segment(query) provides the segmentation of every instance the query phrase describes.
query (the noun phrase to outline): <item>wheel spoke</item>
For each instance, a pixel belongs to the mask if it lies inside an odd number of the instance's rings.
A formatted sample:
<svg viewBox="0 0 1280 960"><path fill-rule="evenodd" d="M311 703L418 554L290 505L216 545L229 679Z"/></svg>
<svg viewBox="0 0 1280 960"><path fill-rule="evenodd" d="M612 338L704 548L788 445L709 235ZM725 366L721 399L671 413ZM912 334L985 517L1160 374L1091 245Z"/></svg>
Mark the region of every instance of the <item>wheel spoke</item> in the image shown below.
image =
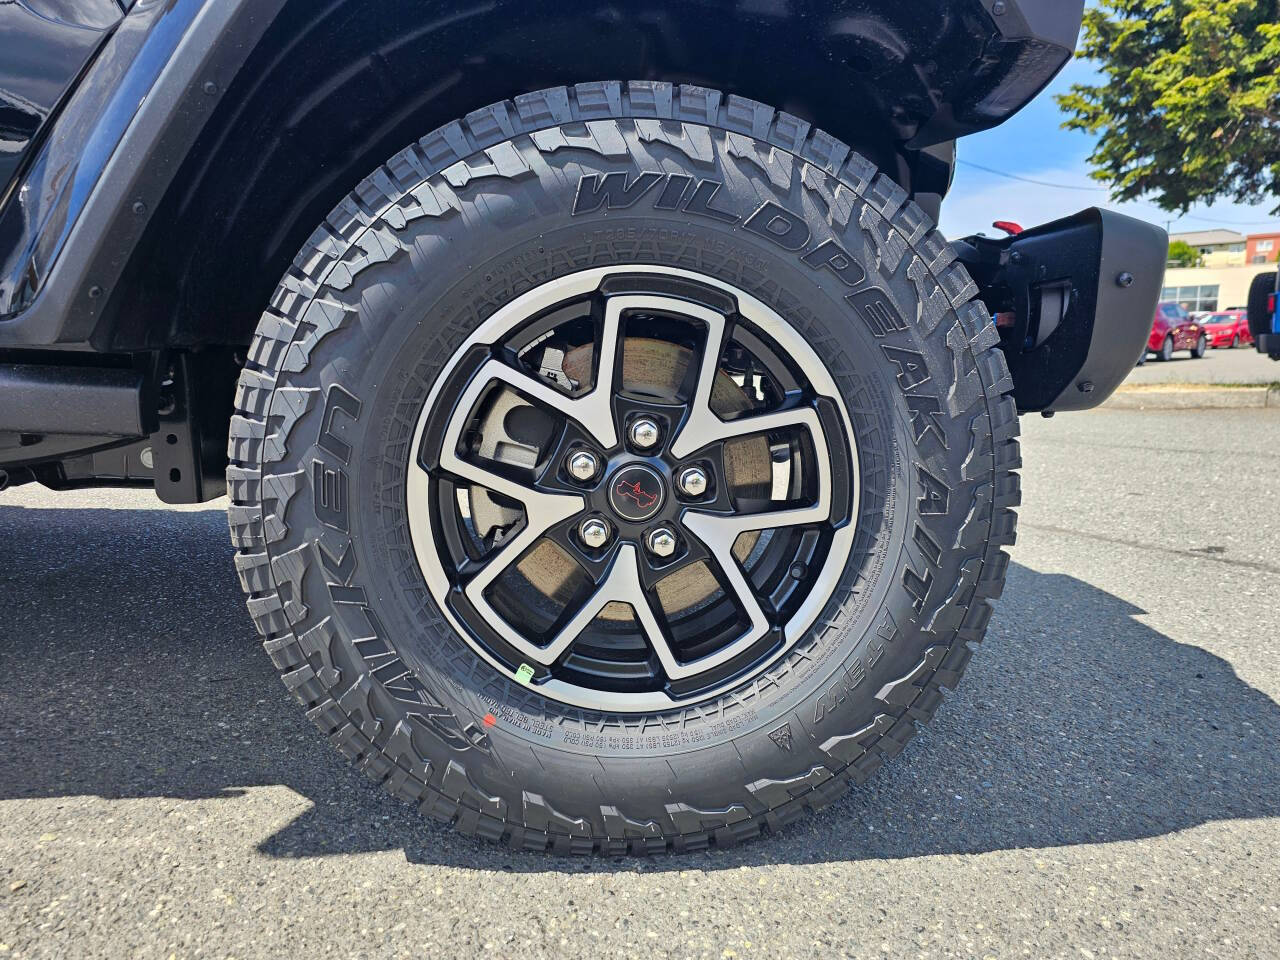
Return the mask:
<svg viewBox="0 0 1280 960"><path fill-rule="evenodd" d="M746 631L733 641L713 654L689 664L689 672L693 673L712 668L732 658L762 638L770 630L770 624L751 585L730 550L714 553L715 565L728 583L721 583L733 596L747 618L749 625Z"/></svg>
<svg viewBox="0 0 1280 960"><path fill-rule="evenodd" d="M538 400L538 390L559 396L555 391L541 383L495 360L490 360L481 369L460 399L446 430L441 449L440 464L442 469L461 478L486 487L500 494L523 504L529 517L527 526L543 530L584 507L583 497L571 494L548 493L517 481L496 471L462 458L457 452L464 428L481 393L494 380L501 380ZM543 520L556 515L559 519Z"/></svg>
<svg viewBox="0 0 1280 960"><path fill-rule="evenodd" d="M608 411L612 428L612 397L614 392L621 331L621 315L628 305L626 301L635 298L621 297L611 297L606 300L601 328L599 348L597 352L597 367L593 391L582 399L591 399L597 405Z"/></svg>
<svg viewBox="0 0 1280 960"><path fill-rule="evenodd" d="M695 508L685 520L695 517L744 524L738 531L762 529L769 527L821 522L830 516L831 478L830 452L825 433L816 411L810 407L799 407L792 409L729 421L722 421L707 408L703 408L713 421L711 442L794 427L804 427L809 433L813 442L817 487L817 499L811 507L755 514L714 515L698 513ZM703 444L695 444L691 452L696 452ZM683 440L687 433L682 433L678 440Z"/></svg>
<svg viewBox="0 0 1280 960"><path fill-rule="evenodd" d="M526 505L526 517L524 526L518 534L487 557L482 567L465 584L464 593L472 606L491 623L505 627L506 638L527 656L543 663L537 646L526 641L520 628L505 621L484 596L489 586L525 554L553 526L571 517L581 509L580 497L534 494L539 498Z"/></svg>
<svg viewBox="0 0 1280 960"><path fill-rule="evenodd" d="M582 497L566 494L551 494L542 492L498 472L463 459L451 450L446 450L441 454L440 465L445 472L470 482L487 488L508 498L521 503L529 514L546 515L557 511L571 502L574 510L582 509Z"/></svg>
<svg viewBox="0 0 1280 960"><path fill-rule="evenodd" d="M603 448L608 449L616 445L617 437L614 425L611 404L599 394L599 388L584 396L576 398L569 397L535 377L497 360L490 360L478 371L455 411L455 418L467 416L482 390L495 380L505 384L517 392L545 407L565 415L579 423Z"/></svg>
<svg viewBox="0 0 1280 960"><path fill-rule="evenodd" d="M468 601L486 622L500 628L505 638L527 657L542 663L538 647L525 640L521 628L507 622L489 602L485 594L489 587L552 528L580 512L583 507L582 497L547 494L520 486L497 474L484 470L457 458L442 457L442 465L449 471L510 495L524 504L525 522L519 533L501 545L483 560L481 568L466 581L462 589Z"/></svg>
<svg viewBox="0 0 1280 960"><path fill-rule="evenodd" d="M716 428L722 422L710 410L710 400L721 355L723 351L727 325L724 316L713 311L703 310L700 315L693 314L705 324L706 334L699 361L697 377L688 415L673 443L671 449L673 456L683 459L717 438Z"/></svg>
<svg viewBox="0 0 1280 960"><path fill-rule="evenodd" d="M504 621L486 600L484 591L552 527L581 511L585 504L582 497L570 494L547 493L462 458L457 452L462 432L481 393L493 380L501 380L535 399L551 400L542 393L558 395L553 390L497 361L490 360L479 372L461 398L446 431L441 450L440 465L443 470L460 478L482 486L522 504L526 518L520 532L488 556L480 570L471 577L463 589L467 599L481 614L496 624L504 625L514 644L526 655L533 656L538 647L523 641L521 632Z"/></svg>
<svg viewBox="0 0 1280 960"><path fill-rule="evenodd" d="M635 545L625 544L620 547L608 573L588 599L559 632L549 645L541 651L542 663L552 663L561 655L603 609L609 602L621 602L631 607L647 641L665 667L679 669L667 639L640 581L637 555Z"/></svg>
<svg viewBox="0 0 1280 960"><path fill-rule="evenodd" d="M706 407L692 408L685 426L673 447L673 456L684 459L711 443L796 427L808 427L816 440L820 438L821 430L815 411L809 407L802 407L737 418L727 421L721 419Z"/></svg>
<svg viewBox="0 0 1280 960"><path fill-rule="evenodd" d="M606 298L595 389L581 400L589 400L598 395L602 403L615 391L615 374L618 364L618 345L622 335L621 318L625 311L669 312L700 321L707 328L707 340L699 373L697 390L700 396L705 391L705 400L709 400L711 387L723 342L726 326L723 314L686 301L658 295L618 295ZM711 355L709 375L707 355ZM605 404L612 414L612 403Z"/></svg>
<svg viewBox="0 0 1280 960"><path fill-rule="evenodd" d="M733 554L733 548L739 535L747 531L777 528L823 522L830 516L829 483L823 482L823 496L812 506L749 514L722 515L688 512L683 521L686 531L701 540L721 575L721 586L733 596L748 621L748 628L734 640L713 654L683 666L687 675L714 668L743 652L766 635L771 627L754 590Z"/></svg>
<svg viewBox="0 0 1280 960"><path fill-rule="evenodd" d="M656 644L651 637L650 642L656 651L669 680L677 681L716 668L752 646L769 632L770 624L752 588L731 553L732 539L722 551L713 550L709 567L720 574L717 578L722 586L734 599L748 621L748 627L733 640L719 649L699 659L682 663L676 660L668 644Z"/></svg>
<svg viewBox="0 0 1280 960"><path fill-rule="evenodd" d="M810 407L798 407L738 418L726 421L717 416L710 407L710 399L724 342L725 332L724 317L707 311L714 320L708 321L707 339L702 352L697 382L687 416L671 448L672 455L679 459L686 459L710 444L740 437L801 426L808 427L820 449L826 447L821 441L821 428L815 411Z"/></svg>
<svg viewBox="0 0 1280 960"><path fill-rule="evenodd" d="M484 591L546 533L549 528L573 515L580 510L580 506L571 502L577 499L572 497L554 497L555 504L546 504L540 512L537 507L526 507L526 522L520 532L487 557L482 568L467 581L464 591L471 603L478 608L490 608L484 597Z"/></svg>
<svg viewBox="0 0 1280 960"><path fill-rule="evenodd" d="M754 513L724 515L689 511L682 520L686 529L701 540L710 554L717 557L727 556L739 535L746 532L826 522L830 515L829 493L825 487L824 492L813 505Z"/></svg>

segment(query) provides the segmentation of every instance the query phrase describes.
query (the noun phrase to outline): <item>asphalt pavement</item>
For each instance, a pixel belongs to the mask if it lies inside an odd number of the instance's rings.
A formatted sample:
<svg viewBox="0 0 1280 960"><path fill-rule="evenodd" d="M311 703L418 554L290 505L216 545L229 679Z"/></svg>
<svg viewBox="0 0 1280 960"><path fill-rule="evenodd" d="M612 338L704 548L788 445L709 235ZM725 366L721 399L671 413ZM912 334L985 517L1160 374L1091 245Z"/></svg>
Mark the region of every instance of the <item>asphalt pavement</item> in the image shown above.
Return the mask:
<svg viewBox="0 0 1280 960"><path fill-rule="evenodd" d="M1167 384L1268 384L1280 381L1280 366L1251 347L1210 349L1202 359L1193 359L1187 351L1179 351L1170 362L1160 362L1151 355L1143 366L1136 367L1126 380L1126 385Z"/></svg>
<svg viewBox="0 0 1280 960"><path fill-rule="evenodd" d="M451 834L375 788L321 740L275 676L244 614L219 506L162 509L148 495L116 491L55 494L27 487L0 495L0 957L767 957L1280 957L1280 509L1280 415L1276 411L1102 412L1025 421L1025 505L1006 594L960 690L948 697L935 722L869 785L780 835L736 850L641 861L571 860L515 853Z"/></svg>

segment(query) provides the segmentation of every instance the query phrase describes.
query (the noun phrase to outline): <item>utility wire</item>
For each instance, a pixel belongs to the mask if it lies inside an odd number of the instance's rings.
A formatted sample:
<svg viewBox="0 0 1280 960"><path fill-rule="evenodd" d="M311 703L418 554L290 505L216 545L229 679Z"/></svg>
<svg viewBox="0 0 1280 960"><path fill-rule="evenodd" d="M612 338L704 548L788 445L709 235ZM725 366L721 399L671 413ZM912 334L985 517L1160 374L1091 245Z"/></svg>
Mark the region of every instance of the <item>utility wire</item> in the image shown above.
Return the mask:
<svg viewBox="0 0 1280 960"><path fill-rule="evenodd" d="M1276 224L1276 220L1261 221L1253 222L1241 222L1237 221L1223 220L1188 214L1185 214L1175 219L1190 219L1208 223L1229 226L1251 227L1266 226L1271 226Z"/></svg>
<svg viewBox="0 0 1280 960"><path fill-rule="evenodd" d="M1085 191L1099 191L1106 192L1107 188L1081 185L1073 185L1054 183L1020 176L991 168L969 161L958 159L959 164L1009 179L1041 186L1058 189Z"/></svg>
<svg viewBox="0 0 1280 960"><path fill-rule="evenodd" d="M1012 180L1049 188L1077 191L1095 191L1108 192L1106 187L1055 183L1026 177L1006 172L962 159L957 159L957 163L997 176ZM1234 221L1189 214L1183 214L1167 221L1171 224L1180 220L1187 219L1224 226L1253 227L1275 225L1275 220L1249 222Z"/></svg>

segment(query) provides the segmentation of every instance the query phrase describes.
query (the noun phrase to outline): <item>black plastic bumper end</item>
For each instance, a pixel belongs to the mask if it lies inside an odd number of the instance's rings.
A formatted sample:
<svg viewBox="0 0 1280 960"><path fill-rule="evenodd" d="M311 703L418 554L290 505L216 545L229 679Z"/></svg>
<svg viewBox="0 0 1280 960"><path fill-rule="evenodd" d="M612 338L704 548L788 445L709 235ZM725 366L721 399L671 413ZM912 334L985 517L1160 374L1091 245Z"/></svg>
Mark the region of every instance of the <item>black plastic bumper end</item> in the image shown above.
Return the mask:
<svg viewBox="0 0 1280 960"><path fill-rule="evenodd" d="M994 315L1000 316L1001 347L1006 353L1015 386L1015 398L1020 412L1070 411L1094 408L1108 398L1131 371L1148 339L1167 261L1168 237L1161 228L1114 212L1093 208L1001 240L975 236L957 243L958 254L978 283L981 297Z"/></svg>

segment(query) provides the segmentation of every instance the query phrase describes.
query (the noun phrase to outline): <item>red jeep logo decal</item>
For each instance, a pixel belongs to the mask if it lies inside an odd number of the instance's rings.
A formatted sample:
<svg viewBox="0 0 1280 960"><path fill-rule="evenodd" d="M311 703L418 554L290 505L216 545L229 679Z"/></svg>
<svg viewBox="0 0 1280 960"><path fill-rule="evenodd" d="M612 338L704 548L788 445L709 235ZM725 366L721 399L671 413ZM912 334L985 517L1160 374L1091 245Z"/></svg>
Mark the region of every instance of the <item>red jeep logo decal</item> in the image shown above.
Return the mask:
<svg viewBox="0 0 1280 960"><path fill-rule="evenodd" d="M647 510L655 504L658 498L657 493L650 493L644 490L639 481L628 483L620 480L614 489L618 496L632 500L642 510Z"/></svg>

